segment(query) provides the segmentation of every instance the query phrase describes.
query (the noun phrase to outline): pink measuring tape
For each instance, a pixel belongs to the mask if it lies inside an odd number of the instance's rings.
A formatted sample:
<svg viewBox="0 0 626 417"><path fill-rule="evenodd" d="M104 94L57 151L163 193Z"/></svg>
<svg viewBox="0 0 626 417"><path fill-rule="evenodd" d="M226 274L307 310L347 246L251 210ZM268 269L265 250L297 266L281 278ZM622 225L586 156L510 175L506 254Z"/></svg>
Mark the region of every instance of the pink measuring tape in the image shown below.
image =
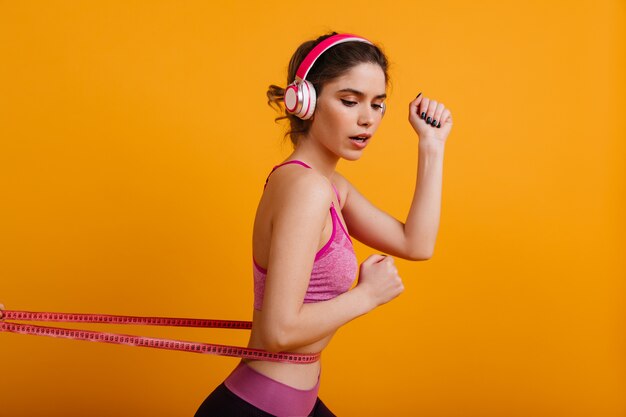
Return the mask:
<svg viewBox="0 0 626 417"><path fill-rule="evenodd" d="M128 316L114 315L63 313L17 311L0 309L0 331L98 342L165 349L243 358L248 359L305 364L315 362L320 359L321 353L309 354L274 353L259 349L157 338L85 330L30 325L4 321L5 319L27 321L96 323L189 327L236 329L250 330L252 326L251 321L240 321L186 318Z"/></svg>

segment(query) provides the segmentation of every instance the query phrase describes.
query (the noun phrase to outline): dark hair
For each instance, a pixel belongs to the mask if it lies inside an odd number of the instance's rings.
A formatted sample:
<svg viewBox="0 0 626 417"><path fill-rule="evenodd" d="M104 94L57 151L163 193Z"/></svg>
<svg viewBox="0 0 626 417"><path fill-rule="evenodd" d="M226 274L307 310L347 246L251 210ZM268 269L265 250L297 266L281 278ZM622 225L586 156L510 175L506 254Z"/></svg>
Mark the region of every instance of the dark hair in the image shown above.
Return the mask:
<svg viewBox="0 0 626 417"><path fill-rule="evenodd" d="M313 84L318 98L321 94L323 86L328 82L343 75L356 65L364 63L378 64L383 71L386 84L389 85L388 68L388 61L385 55L378 46L362 42L347 42L338 44L327 50L317 59L307 75L306 79ZM274 120L277 122L283 119L288 119L290 123L290 128L284 136L289 136L294 147L301 136L307 133L313 120L303 120L294 115L287 113L283 106L285 89L275 85L270 85L267 92L268 104L282 114ZM327 38L336 34L336 31L326 35L321 36L314 40L307 41L300 45L291 58L288 70L287 85L294 81L297 69L308 53L319 43Z"/></svg>

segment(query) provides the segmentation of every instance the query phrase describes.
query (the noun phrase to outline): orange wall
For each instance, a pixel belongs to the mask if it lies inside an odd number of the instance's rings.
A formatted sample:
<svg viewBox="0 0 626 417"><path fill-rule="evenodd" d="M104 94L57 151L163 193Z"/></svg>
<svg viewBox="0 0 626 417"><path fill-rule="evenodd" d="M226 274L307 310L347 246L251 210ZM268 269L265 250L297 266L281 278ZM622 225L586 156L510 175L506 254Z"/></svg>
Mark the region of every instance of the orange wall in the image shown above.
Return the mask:
<svg viewBox="0 0 626 417"><path fill-rule="evenodd" d="M407 103L420 91L445 103L453 111L455 124L446 149L441 225L434 258L427 262L398 262L407 290L397 300L343 327L324 355L322 398L338 416L517 417L619 417L626 415L625 317L626 179L624 48L626 14L624 1L479 1L399 2L321 0L301 9L295 2L220 3L219 8L203 1L52 1L0 2L0 302L10 309L21 310L250 319L252 306L251 231L254 213L267 172L290 152L264 96L268 83L283 84L289 56L300 42L332 29L360 34L380 43L390 55L393 86L383 127L360 162L340 164L340 171L376 204L404 221L415 182L417 144L407 119ZM0 333L0 416L192 415L202 400L235 366L237 359ZM245 344L247 333L239 331L107 327L94 325L88 328L209 342ZM357 254L361 262L373 251L359 244Z"/></svg>

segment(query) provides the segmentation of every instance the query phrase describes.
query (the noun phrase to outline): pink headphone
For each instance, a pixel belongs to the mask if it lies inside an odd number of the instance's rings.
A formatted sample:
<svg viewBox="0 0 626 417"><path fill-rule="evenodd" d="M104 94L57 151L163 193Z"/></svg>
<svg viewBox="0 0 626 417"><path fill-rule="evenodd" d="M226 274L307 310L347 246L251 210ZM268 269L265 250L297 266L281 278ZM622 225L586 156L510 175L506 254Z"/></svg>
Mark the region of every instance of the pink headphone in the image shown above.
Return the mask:
<svg viewBox="0 0 626 417"><path fill-rule="evenodd" d="M362 42L372 44L370 41L361 37L349 34L337 34L329 37L319 43L309 52L300 65L297 70L295 80L285 88L284 101L287 112L293 114L301 119L306 120L312 117L316 104L316 92L313 84L306 80L306 76L316 61L325 51L334 46L346 42ZM385 108L383 103L382 111L384 115Z"/></svg>

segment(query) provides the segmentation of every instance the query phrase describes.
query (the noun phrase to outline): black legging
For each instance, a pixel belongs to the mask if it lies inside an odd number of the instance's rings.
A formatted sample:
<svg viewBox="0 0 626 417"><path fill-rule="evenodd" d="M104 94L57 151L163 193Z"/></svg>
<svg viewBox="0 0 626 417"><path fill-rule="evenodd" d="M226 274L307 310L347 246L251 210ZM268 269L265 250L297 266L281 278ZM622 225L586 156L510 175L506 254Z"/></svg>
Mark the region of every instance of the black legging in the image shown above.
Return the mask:
<svg viewBox="0 0 626 417"><path fill-rule="evenodd" d="M205 399L196 412L194 417L272 417L272 415L250 404L233 393L222 383ZM336 417L324 404L318 397L313 409L309 415L300 417Z"/></svg>

